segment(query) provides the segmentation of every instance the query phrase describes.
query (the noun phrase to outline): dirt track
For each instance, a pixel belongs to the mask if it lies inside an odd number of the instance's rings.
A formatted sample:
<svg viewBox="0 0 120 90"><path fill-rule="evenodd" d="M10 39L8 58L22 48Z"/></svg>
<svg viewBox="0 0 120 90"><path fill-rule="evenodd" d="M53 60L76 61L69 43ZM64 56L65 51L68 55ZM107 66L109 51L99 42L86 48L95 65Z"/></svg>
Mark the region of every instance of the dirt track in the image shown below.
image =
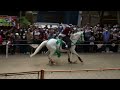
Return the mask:
<svg viewBox="0 0 120 90"><path fill-rule="evenodd" d="M77 62L79 63L75 64L69 64L67 60L67 56L66 54L62 54L62 57L58 60L56 60L58 64L54 66L52 66L48 65L48 59L46 55L42 55L42 54L37 55L32 58L29 57L29 55L9 55L9 57L7 60L4 55L1 55L0 58L0 73L6 73L21 72L32 71L36 70L35 71L43 69L48 70L74 70L87 69L91 69L108 68L120 68L120 56L118 52L118 54L108 53L110 54L104 53L98 54L100 53L94 54L89 54L85 53L83 54L79 54L83 60L84 62L84 64L81 64L78 59L74 56L73 57L72 61L78 60ZM118 71L116 75L117 76L119 76L119 77L116 78L120 78L120 73L120 71ZM76 73L76 77L77 79L77 75ZM85 76L84 73L83 76Z"/></svg>

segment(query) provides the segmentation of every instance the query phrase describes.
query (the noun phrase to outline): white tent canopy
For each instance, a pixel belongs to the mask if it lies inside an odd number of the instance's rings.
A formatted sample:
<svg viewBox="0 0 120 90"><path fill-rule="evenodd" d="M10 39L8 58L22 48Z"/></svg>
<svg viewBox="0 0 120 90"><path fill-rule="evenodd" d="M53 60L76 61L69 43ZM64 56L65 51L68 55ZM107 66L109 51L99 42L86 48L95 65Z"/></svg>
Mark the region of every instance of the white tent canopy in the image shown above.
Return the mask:
<svg viewBox="0 0 120 90"><path fill-rule="evenodd" d="M44 28L46 24L48 27L49 29L51 24L52 26L52 28L57 28L59 25L59 23L46 23L38 22L33 24L36 26L42 28Z"/></svg>

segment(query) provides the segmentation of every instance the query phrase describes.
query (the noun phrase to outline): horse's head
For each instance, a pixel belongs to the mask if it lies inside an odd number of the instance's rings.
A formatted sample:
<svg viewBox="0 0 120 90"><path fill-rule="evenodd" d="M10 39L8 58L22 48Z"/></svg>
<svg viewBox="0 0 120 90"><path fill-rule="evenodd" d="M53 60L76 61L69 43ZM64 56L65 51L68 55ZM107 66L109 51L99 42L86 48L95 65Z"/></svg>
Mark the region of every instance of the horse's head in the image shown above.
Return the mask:
<svg viewBox="0 0 120 90"><path fill-rule="evenodd" d="M79 39L80 42L84 42L84 31L81 31L77 32L71 35L70 38L70 39L76 43Z"/></svg>

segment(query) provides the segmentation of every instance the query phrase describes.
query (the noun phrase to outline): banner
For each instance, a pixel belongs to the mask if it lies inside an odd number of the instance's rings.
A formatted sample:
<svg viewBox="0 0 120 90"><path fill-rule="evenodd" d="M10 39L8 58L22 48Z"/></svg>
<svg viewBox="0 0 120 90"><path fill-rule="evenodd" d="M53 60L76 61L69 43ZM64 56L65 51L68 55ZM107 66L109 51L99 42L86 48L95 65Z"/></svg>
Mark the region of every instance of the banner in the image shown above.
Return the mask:
<svg viewBox="0 0 120 90"><path fill-rule="evenodd" d="M17 18L17 16L0 16L0 26L16 26Z"/></svg>

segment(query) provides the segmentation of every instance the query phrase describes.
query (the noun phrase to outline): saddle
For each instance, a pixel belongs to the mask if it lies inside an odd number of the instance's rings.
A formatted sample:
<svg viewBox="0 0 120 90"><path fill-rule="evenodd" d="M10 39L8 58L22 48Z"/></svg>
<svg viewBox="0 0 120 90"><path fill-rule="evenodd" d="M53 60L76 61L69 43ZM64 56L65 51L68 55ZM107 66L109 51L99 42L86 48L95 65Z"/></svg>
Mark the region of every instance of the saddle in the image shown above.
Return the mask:
<svg viewBox="0 0 120 90"><path fill-rule="evenodd" d="M67 49L68 50L70 48L66 47L66 41L65 43L62 39L58 39L56 43L58 46L59 44L62 49ZM60 58L61 54L59 48L57 48L54 54L55 55L59 56L57 57Z"/></svg>
<svg viewBox="0 0 120 90"><path fill-rule="evenodd" d="M62 49L64 49L68 50L71 46L71 40L69 43L64 41L63 39L58 39L56 43L57 44L59 44Z"/></svg>

